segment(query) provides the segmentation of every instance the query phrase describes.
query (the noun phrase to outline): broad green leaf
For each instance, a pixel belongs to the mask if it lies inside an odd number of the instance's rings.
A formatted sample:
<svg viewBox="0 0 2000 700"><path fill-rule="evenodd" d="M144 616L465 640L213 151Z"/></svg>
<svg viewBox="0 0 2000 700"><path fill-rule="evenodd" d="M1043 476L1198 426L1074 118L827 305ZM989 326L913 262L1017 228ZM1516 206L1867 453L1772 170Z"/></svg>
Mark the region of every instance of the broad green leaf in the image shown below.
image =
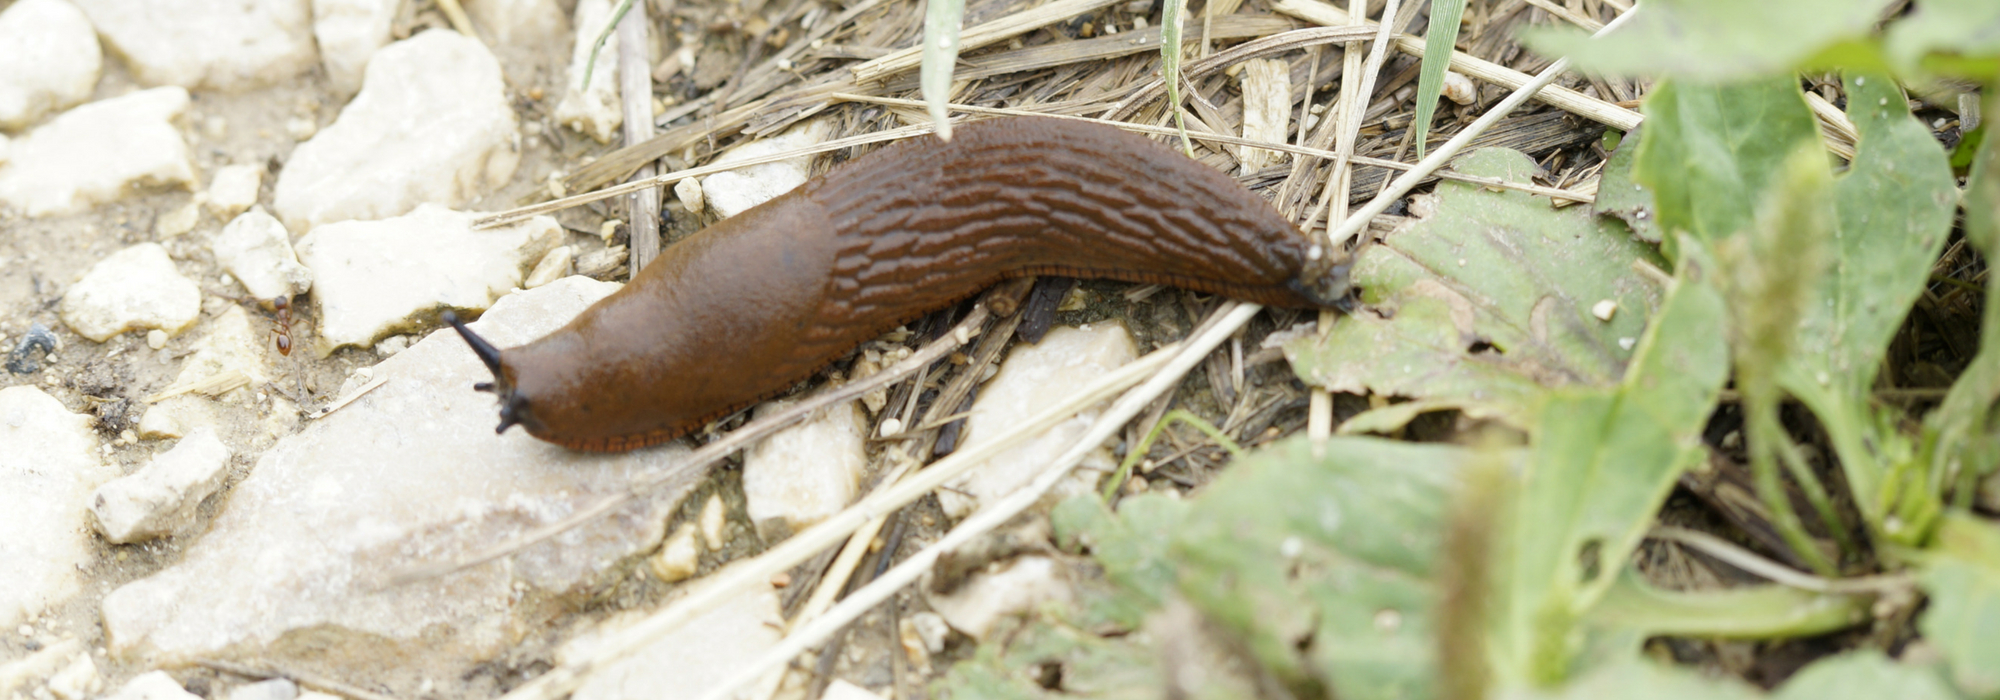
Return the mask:
<svg viewBox="0 0 2000 700"><path fill-rule="evenodd" d="M1623 138L1606 163L1592 207L1596 214L1619 218L1639 239L1656 244L1662 242L1662 234L1655 215L1654 195L1651 189L1634 181L1633 172L1644 126Z"/></svg>
<svg viewBox="0 0 2000 700"><path fill-rule="evenodd" d="M940 138L949 140L952 135L948 106L958 54L964 4L963 0L928 0L924 25L923 48L921 52L920 85L928 113Z"/></svg>
<svg viewBox="0 0 2000 700"><path fill-rule="evenodd" d="M1672 635L1679 636L1747 638L1784 638L1814 636L1868 622L1872 596L1815 593L1787 587L1771 585L1692 591L1673 591L1656 588L1642 581L1628 569L1585 617L1589 625L1633 630L1644 636Z"/></svg>
<svg viewBox="0 0 2000 700"><path fill-rule="evenodd" d="M1658 84L1645 103L1647 118L1631 179L1655 191L1657 222L1670 245L1675 244L1674 231L1684 231L1712 244L1740 232L1754 221L1760 200L1788 156L1802 145L1819 141L1816 122L1794 79L1790 75L1738 85L1714 86L1668 81Z"/></svg>
<svg viewBox="0 0 2000 700"><path fill-rule="evenodd" d="M2000 387L2000 285L1988 280L1979 352L1957 380L1938 409L1926 417L1926 436L1934 456L1932 472L1946 477L1967 472L1986 474L2000 467ZM1965 237L1991 260L2000 255L2000 137L1986 139L1975 162L1964 197ZM2000 90L1987 98L1985 113L2000 116Z"/></svg>
<svg viewBox="0 0 2000 700"><path fill-rule="evenodd" d="M1902 664L1888 658L1878 650L1860 650L1816 661L1802 669L1772 695L1773 700L1874 700L1884 698L1903 700L1956 700L1960 697L1932 669Z"/></svg>
<svg viewBox="0 0 2000 700"><path fill-rule="evenodd" d="M1925 0L1917 4L1910 15L1888 27L1884 41L1885 52L1900 74L1915 75L1924 71L1924 58L1936 54L1968 60L1951 65L1932 66L1932 68L1952 68L1959 77L1994 76L2000 73L2000 4L1989 0Z"/></svg>
<svg viewBox="0 0 2000 700"><path fill-rule="evenodd" d="M1319 448L1301 436L1275 444L1236 464L1194 501L1174 538L1173 551L1182 563L1181 594L1216 622L1240 635L1255 658L1299 694L1359 699L1430 696L1435 680L1432 610L1437 594L1434 578L1444 519L1459 466L1468 456L1462 448L1359 438L1332 438Z"/></svg>
<svg viewBox="0 0 2000 700"><path fill-rule="evenodd" d="M1852 76L1847 82L1848 114L1861 136L1852 165L1835 185L1834 228L1830 233L1830 265L1821 280L1819 299L1800 319L1796 347L1812 350L1794 354L1786 387L1797 392L1807 381L1859 401L1873 385L1888 345L1926 283L1930 269L1947 240L1958 195L1946 155L1926 126L1911 117L1903 92L1885 75ZM1790 264L1791 260L1770 260L1773 265Z"/></svg>
<svg viewBox="0 0 2000 700"><path fill-rule="evenodd" d="M1955 514L1946 517L1940 528L1934 557L1924 565L1921 581L1931 600L1917 623L1924 638L1937 647L1949 662L1954 682L1960 690L1972 697L2000 696L2000 526L1967 515Z"/></svg>
<svg viewBox="0 0 2000 700"><path fill-rule="evenodd" d="M1121 501L1117 514L1112 514L1098 497L1081 495L1063 501L1050 515L1058 542L1088 547L1092 557L1104 566L1106 575L1112 582L1139 595L1155 607L1165 602L1176 581L1176 573L1168 553L1171 534L1186 514L1187 502L1156 495L1138 496Z"/></svg>
<svg viewBox="0 0 2000 700"><path fill-rule="evenodd" d="M1442 91L1444 77L1449 64L1449 58L1456 49L1456 39L1459 33L1465 0L1432 0L1429 24L1426 32L1425 49L1416 96L1417 109L1412 130L1417 160L1425 156L1428 135Z"/></svg>
<svg viewBox="0 0 2000 700"><path fill-rule="evenodd" d="M1161 697L1165 689L1161 655L1150 640L1140 639L1140 635L1106 637L1047 616L1035 616L1003 634L996 633L978 647L972 658L957 663L931 688L939 698L991 699L1082 698L1145 700ZM1061 668L1060 690L1046 689L1038 681L1039 671L1049 663Z"/></svg>
<svg viewBox="0 0 2000 700"><path fill-rule="evenodd" d="M1684 77L1704 81L1726 81L1790 75L1821 51L1839 41L1866 35L1890 0L1647 0L1627 24L1596 38L1572 29L1543 29L1523 32L1522 40L1540 53L1570 57L1580 69L1610 74Z"/></svg>
<svg viewBox="0 0 2000 700"><path fill-rule="evenodd" d="M1910 454L1890 455L1886 446L1903 444L1893 424L1872 418L1869 395L1890 343L1915 299L1924 291L1930 269L1948 237L1958 194L1946 155L1925 126L1911 118L1903 92L1885 75L1856 75L1847 80L1848 113L1861 136L1854 161L1835 186L1832 225L1822 246L1828 257L1814 301L1799 315L1791 352L1775 378L1784 389L1808 405L1826 427L1862 511L1881 532L1913 544L1928 530L1923 522L1888 523L1892 511L1935 512L1937 484L1929 484ZM1796 268L1799 245L1790 244L1760 263L1775 271ZM1889 501L1885 484L1897 491L1904 506ZM1884 470L1918 470L1897 478Z"/></svg>
<svg viewBox="0 0 2000 700"><path fill-rule="evenodd" d="M1546 199L1517 191L1496 191L1446 181L1437 187L1435 212L1363 250L1353 273L1369 309L1343 318L1323 337L1300 339L1286 346L1287 355L1303 380L1335 391L1403 396L1457 406L1525 428L1547 387L1571 385L1600 386L1617 382L1660 291L1633 266L1658 263L1653 251L1614 223L1605 223L1583 208L1553 209ZM1482 149L1457 162L1459 171L1525 182L1534 171L1534 163L1513 150ZM1607 322L1592 313L1602 301L1616 307Z"/></svg>
<svg viewBox="0 0 2000 700"><path fill-rule="evenodd" d="M1495 631L1496 676L1504 685L1549 685L1563 680L1583 641L1575 632L1580 619L1601 599L1682 471L1701 458L1700 432L1713 408L1728 369L1727 349L1720 331L1726 318L1722 298L1710 285L1684 272L1657 314L1624 381L1614 389L1576 389L1556 393L1541 410L1518 504L1513 510L1502 551L1506 552Z"/></svg>

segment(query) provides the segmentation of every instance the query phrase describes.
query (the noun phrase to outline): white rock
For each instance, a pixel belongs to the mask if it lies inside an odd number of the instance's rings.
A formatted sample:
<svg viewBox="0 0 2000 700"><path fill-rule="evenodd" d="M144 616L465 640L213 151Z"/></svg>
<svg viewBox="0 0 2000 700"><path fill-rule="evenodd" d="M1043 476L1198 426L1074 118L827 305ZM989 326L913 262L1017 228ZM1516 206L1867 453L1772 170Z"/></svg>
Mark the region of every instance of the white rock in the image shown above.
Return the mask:
<svg viewBox="0 0 2000 700"><path fill-rule="evenodd" d="M725 219L793 189L808 179L812 158L808 156L771 163L750 166L707 176L701 185L705 202ZM828 128L822 120L814 119L798 125L777 136L743 145L726 152L714 161L717 165L813 146L825 140Z"/></svg>
<svg viewBox="0 0 2000 700"><path fill-rule="evenodd" d="M235 687L228 695L228 700L295 700L299 695L299 687L289 679L277 678Z"/></svg>
<svg viewBox="0 0 2000 700"><path fill-rule="evenodd" d="M883 700L882 696L876 694L842 679L836 679L830 683L822 696L822 700Z"/></svg>
<svg viewBox="0 0 2000 700"><path fill-rule="evenodd" d="M522 283L522 287L528 289L539 287L572 274L574 254L572 246L559 246L544 256L536 265L533 270Z"/></svg>
<svg viewBox="0 0 2000 700"><path fill-rule="evenodd" d="M943 652L949 634L949 624L935 612L925 611L912 614L908 618L928 652L934 654Z"/></svg>
<svg viewBox="0 0 2000 700"><path fill-rule="evenodd" d="M154 459L135 473L112 481L98 488L91 501L91 509L99 532L111 543L122 544L170 535L194 523L199 504L219 488L226 474L225 469L231 453L211 429L203 429L184 438L172 449Z"/></svg>
<svg viewBox="0 0 2000 700"><path fill-rule="evenodd" d="M726 511L719 494L711 494L698 518L698 522L703 539L711 551L719 551L726 543Z"/></svg>
<svg viewBox="0 0 2000 700"><path fill-rule="evenodd" d="M103 680L89 654L80 652L73 656L69 663L48 679L47 690L62 700L86 700L96 694L103 687Z"/></svg>
<svg viewBox="0 0 2000 700"><path fill-rule="evenodd" d="M108 700L199 700L199 696L189 693L165 671L154 670L137 676L127 683L116 693L109 696Z"/></svg>
<svg viewBox="0 0 2000 700"><path fill-rule="evenodd" d="M313 281L313 272L300 262L291 244L289 234L281 222L258 207L235 218L216 235L210 246L218 262L248 290L253 297L266 300L281 297L289 298L310 291Z"/></svg>
<svg viewBox="0 0 2000 700"><path fill-rule="evenodd" d="M147 407L137 426L139 436L144 439L161 439L180 438L202 428L215 426L217 422L213 412L212 402L207 399L188 395L182 395L169 398Z"/></svg>
<svg viewBox="0 0 2000 700"><path fill-rule="evenodd" d="M135 75L146 84L229 90L244 90L277 83L309 69L316 61L307 0L76 0L112 49L122 56Z"/></svg>
<svg viewBox="0 0 2000 700"><path fill-rule="evenodd" d="M709 690L744 669L750 662L780 641L784 627L776 591L767 584L757 584L680 626L677 630L622 659L595 670L571 697L575 700L690 700L704 696ZM643 614L625 614L606 622L597 632L578 637L558 651L559 662L585 655L643 618ZM769 697L769 693L749 692L748 697Z"/></svg>
<svg viewBox="0 0 2000 700"><path fill-rule="evenodd" d="M102 57L95 30L82 12L65 0L19 0L0 13L0 45L8 48L0 53L0 128L20 129L50 112L64 109L88 99L101 73Z"/></svg>
<svg viewBox="0 0 2000 700"><path fill-rule="evenodd" d="M362 89L333 123L294 150L274 188L274 208L290 230L300 234L322 224L353 219L377 219L401 215L424 203L455 205L469 202L509 180L520 158L515 118L507 102L499 64L478 41L438 28L383 48L369 60Z"/></svg>
<svg viewBox="0 0 2000 700"><path fill-rule="evenodd" d="M674 189L675 194L689 214L699 214L705 209L705 200L700 179L689 177L681 180L675 184Z"/></svg>
<svg viewBox="0 0 2000 700"><path fill-rule="evenodd" d="M1137 352L1129 333L1115 321L1084 328L1057 327L1037 345L1015 347L996 374L981 390L967 418L967 438L961 450L975 447L1033 416L1058 397L1136 358ZM1005 495L1028 483L1085 432L1102 409L1096 406L995 457L939 491L939 502L950 516L958 519L975 511L979 504ZM1115 465L1109 454L1101 450L1086 458L1075 475L1051 491L1051 499L1085 491Z"/></svg>
<svg viewBox="0 0 2000 700"><path fill-rule="evenodd" d="M308 423L264 452L207 532L164 571L111 592L101 606L107 646L114 655L165 663L231 652L253 654L273 664L300 657L321 665L331 658L356 670L382 664L445 674L462 672L502 651L626 569L619 563L656 546L680 492L657 493L519 554L450 574L390 586L390 578L414 566L453 562L551 523L668 466L686 452L680 447L611 454L573 452L532 438L518 429L496 438L494 399L469 387L492 377L455 334L444 329L372 368L385 383L339 410ZM574 278L502 299L473 326L499 347L518 345L555 329L618 285ZM311 645L268 646L287 635L310 635Z"/></svg>
<svg viewBox="0 0 2000 700"><path fill-rule="evenodd" d="M652 558L649 563L655 575L664 582L673 583L688 579L698 571L700 550L694 526L684 524L666 539L659 553Z"/></svg>
<svg viewBox="0 0 2000 700"><path fill-rule="evenodd" d="M466 0L463 5L474 23L499 43L507 45L551 45L561 40L569 33L569 22L555 0Z"/></svg>
<svg viewBox="0 0 2000 700"><path fill-rule="evenodd" d="M252 164L239 164L218 168L211 180L207 193L207 203L212 212L221 217L233 217L257 203L264 167Z"/></svg>
<svg viewBox="0 0 2000 700"><path fill-rule="evenodd" d="M72 637L61 639L25 656L0 663L0 693L10 693L13 698L25 697L20 693L12 693L17 689L30 689L46 685L47 680L68 665L74 656L86 653L81 642ZM19 631L22 637L31 637L35 631L32 626L22 625Z"/></svg>
<svg viewBox="0 0 2000 700"><path fill-rule="evenodd" d="M187 144L171 121L184 111L190 98L184 88L168 87L141 91L80 106L61 115L12 143L7 163L0 167L0 200L33 216L71 213L96 203L114 201L133 185L187 185L195 181Z"/></svg>
<svg viewBox="0 0 2000 700"><path fill-rule="evenodd" d="M198 203L190 202L182 206L160 214L156 219L156 229L159 239L163 240L179 236L193 230L199 221L200 207Z"/></svg>
<svg viewBox="0 0 2000 700"><path fill-rule="evenodd" d="M312 0L313 31L329 81L340 95L352 94L361 87L364 69L373 53L388 43L391 37L391 27L401 0Z"/></svg>
<svg viewBox="0 0 2000 700"><path fill-rule="evenodd" d="M928 594L927 601L952 627L976 639L983 639L996 621L1005 616L1029 612L1041 605L1070 603L1073 593L1056 560L1041 556L1023 556L1010 561L1001 571L976 574L947 595Z"/></svg>
<svg viewBox="0 0 2000 700"><path fill-rule="evenodd" d="M82 336L100 343L128 330L156 328L175 336L193 324L200 314L201 294L195 283L180 274L162 246L156 243L142 243L114 254L97 263L76 283L66 291L60 303L60 314L65 323Z"/></svg>
<svg viewBox="0 0 2000 700"><path fill-rule="evenodd" d="M606 25L612 8L612 0L578 0L575 12L576 33L564 96L556 108L555 117L559 123L591 136L601 143L608 143L617 133L623 118L618 87L617 66L620 41L615 31L608 37L596 54L595 69L590 69L593 44ZM586 88L584 81L586 72L590 72L590 82Z"/></svg>
<svg viewBox="0 0 2000 700"><path fill-rule="evenodd" d="M320 322L321 356L345 345L368 346L380 338L416 324L419 316L434 315L438 308L480 310L521 284L525 268L538 260L562 239L562 231L552 218L541 216L513 226L477 231L470 228L474 215L426 205L405 216L379 221L351 221L324 226L303 237L296 248L299 258L312 272Z"/></svg>
<svg viewBox="0 0 2000 700"><path fill-rule="evenodd" d="M117 474L99 459L91 418L70 412L58 401L34 387L18 385L0 389L0 515L0 560L8 563L0 568L0 628L10 629L21 620L65 600L80 589L78 570L92 559L92 545L88 531L86 507L90 491Z"/></svg>
<svg viewBox="0 0 2000 700"><path fill-rule="evenodd" d="M796 532L837 513L852 502L866 464L865 441L869 428L852 401L821 411L809 421L778 432L748 449L744 458L742 484L751 521L759 524L770 518L783 518ZM756 410L759 417L791 407L793 402L769 402Z"/></svg>

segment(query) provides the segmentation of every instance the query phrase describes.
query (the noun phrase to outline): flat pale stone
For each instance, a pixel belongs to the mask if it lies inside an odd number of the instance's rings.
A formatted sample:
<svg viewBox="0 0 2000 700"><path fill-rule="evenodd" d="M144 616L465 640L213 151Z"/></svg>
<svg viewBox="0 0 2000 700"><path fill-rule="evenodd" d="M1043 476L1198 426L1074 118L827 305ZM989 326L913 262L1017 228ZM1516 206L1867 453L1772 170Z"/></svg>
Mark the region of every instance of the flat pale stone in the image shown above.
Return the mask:
<svg viewBox="0 0 2000 700"><path fill-rule="evenodd" d="M212 401L203 397L188 395L171 397L147 407L137 426L139 436L143 439L162 439L179 438L205 427L215 427L217 420L213 411Z"/></svg>
<svg viewBox="0 0 2000 700"><path fill-rule="evenodd" d="M270 381L271 371L264 348L268 338L268 330L252 323L248 313L241 306L231 305L224 312L205 325L206 332L193 346L193 352L184 359L173 383L159 391L160 395L178 395L194 387L212 384L232 384L240 386L261 386ZM217 381L222 377L241 377L233 381ZM198 392L213 395L220 393L210 390Z"/></svg>
<svg viewBox="0 0 2000 700"><path fill-rule="evenodd" d="M103 685L103 679L88 653L77 653L66 666L49 678L46 687L48 691L61 700L85 700L97 694Z"/></svg>
<svg viewBox="0 0 2000 700"><path fill-rule="evenodd" d="M854 402L848 402L819 413L806 422L778 432L752 446L745 452L742 481L750 520L759 524L770 518L782 518L797 532L840 511L852 502L866 464L865 441L869 428ZM791 402L769 402L756 410L759 417L790 407Z"/></svg>
<svg viewBox="0 0 2000 700"><path fill-rule="evenodd" d="M313 31L328 78L337 92L343 95L352 94L361 87L364 70L372 54L391 40L391 27L401 0L312 0Z"/></svg>
<svg viewBox="0 0 2000 700"><path fill-rule="evenodd" d="M220 487L231 452L210 429L202 429L184 438L170 450L152 460L138 471L105 484L97 489L91 500L91 508L98 531L114 544L122 544L170 535L193 524L199 504Z"/></svg>
<svg viewBox="0 0 2000 700"><path fill-rule="evenodd" d="M244 90L274 84L308 70L316 61L308 0L76 0L112 49L122 55L136 77L145 84L228 90Z"/></svg>
<svg viewBox="0 0 2000 700"><path fill-rule="evenodd" d="M802 157L776 162L750 166L714 174L704 178L701 186L704 201L723 218L728 218L793 189L806 181L810 175L811 157ZM825 140L828 129L822 120L815 119L795 126L779 135L739 146L718 157L714 164L724 164L812 146Z"/></svg>
<svg viewBox="0 0 2000 700"><path fill-rule="evenodd" d="M522 287L529 289L538 287L573 274L574 250L571 246L559 246L545 255L536 265L523 282Z"/></svg>
<svg viewBox="0 0 2000 700"><path fill-rule="evenodd" d="M87 654L80 640L73 637L65 637L23 657L0 662L0 692L24 691L45 686L49 678L67 666L76 655ZM22 694L15 693L12 697L26 697Z"/></svg>
<svg viewBox="0 0 2000 700"><path fill-rule="evenodd" d="M321 224L356 219L379 219L401 215L426 202L454 206L474 200L509 180L520 160L515 116L507 102L499 64L489 51L477 41L448 30L434 29L378 50L369 61L363 87L335 121L293 151L274 188L274 209L292 232L304 233Z"/></svg>
<svg viewBox="0 0 2000 700"><path fill-rule="evenodd" d="M1015 347L995 375L980 391L966 421L968 437L962 449L974 448L1032 417L1052 401L1138 357L1135 345L1123 326L1113 322L1083 327L1056 327L1037 345ZM951 517L960 518L972 513L980 504L1006 495L1032 481L1038 472L1078 440L1102 411L1096 406L993 458L939 491L940 504ZM1088 455L1072 477L1051 490L1051 499L1086 490L1115 465L1109 454L1101 450Z"/></svg>
<svg viewBox="0 0 2000 700"><path fill-rule="evenodd" d="M89 97L99 77L102 65L102 54L95 30L82 12L65 0L20 0L0 12L0 45L8 48L0 53L0 128L19 129L40 119L43 115L78 104Z"/></svg>
<svg viewBox="0 0 2000 700"><path fill-rule="evenodd" d="M94 204L113 201L124 195L128 187L140 185L188 185L195 180L188 147L172 120L183 113L189 101L188 92L175 86L140 91L76 107L12 142L5 165L0 167L0 200L33 216L73 213Z"/></svg>
<svg viewBox="0 0 2000 700"><path fill-rule="evenodd" d="M320 227L300 240L296 249L301 262L312 270L320 321L321 356L345 345L364 346L434 316L438 309L480 310L521 284L525 270L561 241L563 234L555 220L544 215L512 226L476 231L470 228L475 215L426 204L406 216L378 221L349 221Z"/></svg>
<svg viewBox="0 0 2000 700"><path fill-rule="evenodd" d="M595 670L572 695L573 700L691 700L703 697L708 691L747 667L750 662L780 641L784 625L775 588L761 582L719 604L716 608L693 618L668 635L607 666ZM643 613L625 613L605 623L595 632L580 636L558 651L558 661L586 654L617 633L643 619ZM770 694L749 692L747 697L766 697Z"/></svg>
<svg viewBox="0 0 2000 700"><path fill-rule="evenodd" d="M655 547L680 492L656 493L518 554L453 573L390 586L390 579L414 566L455 562L565 517L682 458L684 446L611 454L575 452L535 440L518 429L494 436L497 413L493 398L470 387L492 377L460 338L445 328L371 368L383 385L276 442L232 491L226 508L174 566L110 592L101 606L107 645L113 655L162 665L204 657L253 658L277 664L297 654L338 668L419 667L441 674L463 672L485 661L628 571L625 561ZM472 326L502 348L524 343L557 328L618 285L574 278L506 297ZM309 635L310 645L272 645L289 635ZM391 692L416 697L414 687Z"/></svg>
<svg viewBox="0 0 2000 700"><path fill-rule="evenodd" d="M594 70L590 69L593 44L608 22L612 6L611 0L578 0L575 12L576 32L564 96L556 108L555 117L559 123L590 136L601 143L609 143L617 133L623 119L617 75L617 65L620 42L616 32L610 34L597 52ZM590 83L586 86L584 82L586 72L590 72Z"/></svg>
<svg viewBox="0 0 2000 700"><path fill-rule="evenodd" d="M199 700L199 696L189 693L165 671L156 670L135 676L107 700Z"/></svg>
<svg viewBox="0 0 2000 700"><path fill-rule="evenodd" d="M222 166L215 171L207 191L207 206L219 217L233 217L256 204L258 199L264 167L252 164Z"/></svg>
<svg viewBox="0 0 2000 700"><path fill-rule="evenodd" d="M163 247L156 243L142 243L113 254L99 262L65 292L59 307L62 320L80 335L100 343L126 331L138 329L158 329L174 336L194 324L200 313L201 293L193 282L180 274Z"/></svg>
<svg viewBox="0 0 2000 700"><path fill-rule="evenodd" d="M976 639L983 639L998 620L1005 616L1029 612L1042 605L1065 604L1073 600L1073 593L1057 561L1043 556L1025 556L1014 559L997 572L976 574L947 595L929 594L926 600L952 627Z"/></svg>
<svg viewBox="0 0 2000 700"><path fill-rule="evenodd" d="M265 300L281 297L289 298L310 291L313 280L312 271L300 262L291 244L289 234L281 222L258 207L235 218L214 237L210 247L218 262L248 290L253 297Z"/></svg>
<svg viewBox="0 0 2000 700"><path fill-rule="evenodd" d="M87 505L90 491L117 474L100 460L91 417L70 412L58 400L31 386L19 385L0 389L0 560L8 563L0 568L0 629L11 629L24 618L64 601L80 589L78 569L90 561L92 552L87 521Z"/></svg>
<svg viewBox="0 0 2000 700"><path fill-rule="evenodd" d="M296 684L287 679L277 678L246 684L232 689L228 695L228 700L295 700L299 695L300 690Z"/></svg>

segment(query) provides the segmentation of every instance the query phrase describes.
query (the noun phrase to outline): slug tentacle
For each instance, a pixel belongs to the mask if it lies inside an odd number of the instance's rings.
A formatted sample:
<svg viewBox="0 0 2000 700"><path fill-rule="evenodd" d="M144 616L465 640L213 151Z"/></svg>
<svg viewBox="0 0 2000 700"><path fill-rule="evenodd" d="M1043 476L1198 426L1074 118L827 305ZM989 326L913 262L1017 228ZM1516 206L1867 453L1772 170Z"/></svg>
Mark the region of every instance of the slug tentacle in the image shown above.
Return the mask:
<svg viewBox="0 0 2000 700"><path fill-rule="evenodd" d="M1020 117L966 125L950 143L927 137L886 147L677 243L618 292L598 302L562 329L524 346L497 350L452 318L448 319L496 375L489 389L502 398L502 429L518 423L538 438L584 450L626 450L670 440L761 399L780 393L883 331L1009 278L1048 273L1174 285L1276 306L1347 308L1349 264L1304 235L1266 202L1228 176L1149 140L1097 124Z"/></svg>

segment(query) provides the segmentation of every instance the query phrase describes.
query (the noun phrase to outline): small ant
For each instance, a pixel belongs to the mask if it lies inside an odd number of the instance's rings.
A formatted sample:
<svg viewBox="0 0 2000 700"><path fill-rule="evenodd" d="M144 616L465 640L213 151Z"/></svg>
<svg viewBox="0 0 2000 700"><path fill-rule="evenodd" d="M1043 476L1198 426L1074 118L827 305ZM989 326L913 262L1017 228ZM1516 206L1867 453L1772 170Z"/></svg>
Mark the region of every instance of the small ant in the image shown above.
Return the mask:
<svg viewBox="0 0 2000 700"><path fill-rule="evenodd" d="M269 304L275 312L274 325L272 329L272 334L276 348L281 354L288 357L292 349L293 341L290 330L293 320L291 312L291 302L288 296L278 296L270 300Z"/></svg>

